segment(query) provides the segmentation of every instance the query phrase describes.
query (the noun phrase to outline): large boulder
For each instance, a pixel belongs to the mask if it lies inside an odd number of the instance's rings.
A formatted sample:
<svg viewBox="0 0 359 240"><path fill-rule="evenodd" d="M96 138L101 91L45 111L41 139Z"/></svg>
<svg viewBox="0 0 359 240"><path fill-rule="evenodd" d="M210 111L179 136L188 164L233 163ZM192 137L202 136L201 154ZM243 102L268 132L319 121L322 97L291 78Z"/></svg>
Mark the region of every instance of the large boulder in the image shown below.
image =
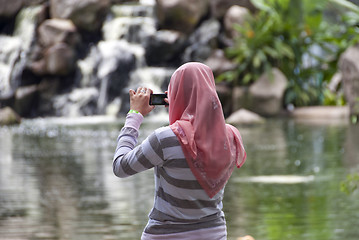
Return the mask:
<svg viewBox="0 0 359 240"><path fill-rule="evenodd" d="M249 110L265 116L274 116L280 113L282 109L283 99L284 94L287 84L287 79L283 73L278 69L274 68L271 72L265 73L253 84L249 88L248 96L249 102Z"/></svg>
<svg viewBox="0 0 359 240"><path fill-rule="evenodd" d="M91 32L98 31L101 27L110 7L110 0L83 0L79 1L69 0L60 0L62 1L54 0L50 0L50 14L51 18L69 19L79 28Z"/></svg>
<svg viewBox="0 0 359 240"><path fill-rule="evenodd" d="M24 117L31 116L31 112L33 109L33 107L36 103L38 96L38 90L37 85L29 85L31 86L26 86L20 87L16 90L14 107L16 111L19 115Z"/></svg>
<svg viewBox="0 0 359 240"><path fill-rule="evenodd" d="M223 73L227 71L234 70L236 67L236 65L227 58L226 59L225 53L224 51L220 49L217 49L212 52L212 54L206 60L204 63L211 68L214 74L214 76L218 76Z"/></svg>
<svg viewBox="0 0 359 240"><path fill-rule="evenodd" d="M72 92L63 94L57 96L51 100L52 104L52 108L54 109L55 115L62 116L71 117L75 117L91 115L97 114L97 107L96 107L98 96L99 98L99 92L97 88L93 87L89 88L83 88L73 89Z"/></svg>
<svg viewBox="0 0 359 240"><path fill-rule="evenodd" d="M152 36L148 40L145 45L145 53L146 61L148 65L154 65L165 64L174 60L175 57L183 50L186 38L183 33L177 31L165 30L159 30Z"/></svg>
<svg viewBox="0 0 359 240"><path fill-rule="evenodd" d="M349 108L345 106L312 106L310 107L303 107L295 108L290 114L293 118L301 120L311 120L322 121L320 122L331 120L329 121L348 119L349 113Z"/></svg>
<svg viewBox="0 0 359 240"><path fill-rule="evenodd" d="M75 69L75 65L76 55L75 51L65 43L59 43L52 46L46 51L45 56L46 69L49 74L56 75L66 75L70 73Z"/></svg>
<svg viewBox="0 0 359 240"><path fill-rule="evenodd" d="M232 110L235 111L239 110L239 109L248 107L248 87L244 86L236 86L232 88Z"/></svg>
<svg viewBox="0 0 359 240"><path fill-rule="evenodd" d="M13 1L5 0L0 0L0 19L3 18L11 18L15 16L22 7L23 5L24 0L11 0Z"/></svg>
<svg viewBox="0 0 359 240"><path fill-rule="evenodd" d="M212 16L213 16L218 19L222 19L229 8L233 6L233 5L237 5L243 7L244 7L252 11L256 10L255 9L254 5L252 4L250 0L210 0L210 4L211 12Z"/></svg>
<svg viewBox="0 0 359 240"><path fill-rule="evenodd" d="M126 87L130 79L130 75L135 68L139 65L135 54L138 49L133 49L133 46L124 41L100 41L97 46L93 46L88 56L83 60L79 61L78 65L80 68L82 73L80 86L83 87L99 89L98 98L94 111L99 114L103 114L108 103L121 96L124 88Z"/></svg>
<svg viewBox="0 0 359 240"><path fill-rule="evenodd" d="M183 57L183 62L196 61L202 62L209 58L213 52L218 47L217 38L220 32L221 27L219 21L213 19L209 19L211 20L204 21L195 31L189 38L189 46L185 50Z"/></svg>
<svg viewBox="0 0 359 240"><path fill-rule="evenodd" d="M192 32L199 22L204 15L208 14L209 0L194 1L192 0L156 0L156 10L157 16L159 23L160 29L167 29L176 30L187 34Z"/></svg>
<svg viewBox="0 0 359 240"><path fill-rule="evenodd" d="M50 19L45 21L39 26L38 31L38 42L44 47L48 47L58 43L64 42L71 46L76 46L80 39L79 33L78 35L76 27L70 20L62 19Z"/></svg>
<svg viewBox="0 0 359 240"><path fill-rule="evenodd" d="M6 108L0 109L0 126L3 125L7 125L16 124L20 123L21 120L19 116L14 110L9 107L4 107Z"/></svg>
<svg viewBox="0 0 359 240"><path fill-rule="evenodd" d="M265 119L257 114L253 112L249 111L245 109L241 109L231 114L226 120L227 123L235 125L245 125L260 124L265 123Z"/></svg>
<svg viewBox="0 0 359 240"><path fill-rule="evenodd" d="M129 2L139 2L139 0L111 0L111 3L114 4L121 4Z"/></svg>
<svg viewBox="0 0 359 240"><path fill-rule="evenodd" d="M39 56L37 60L30 64L32 71L38 75L44 75L48 74L65 76L73 72L75 68L75 64L77 57L76 47L80 40L80 35L78 34L76 26L70 20L62 19L50 19L43 22L38 29Z"/></svg>
<svg viewBox="0 0 359 240"><path fill-rule="evenodd" d="M216 83L216 91L220 100L222 106L223 112L225 117L228 117L232 112L232 96L231 87L226 82Z"/></svg>
<svg viewBox="0 0 359 240"><path fill-rule="evenodd" d="M73 72L75 68L75 64L77 57L75 50L71 47L65 43L58 43L53 45L45 50L43 58L38 61L31 64L31 68L34 73L40 75L48 75L46 74L54 75L65 76Z"/></svg>
<svg viewBox="0 0 359 240"><path fill-rule="evenodd" d="M130 74L136 67L136 59L135 55L130 48L128 44L124 42L114 41L103 41L98 44L98 47L100 56L100 60L97 69L97 79L100 80L100 86L105 81L109 81L108 86L108 90L109 98L112 99L120 95L123 88L127 85L130 78Z"/></svg>
<svg viewBox="0 0 359 240"><path fill-rule="evenodd" d="M235 25L243 25L247 19L250 14L249 10L247 8L236 5L233 5L235 6L230 7L226 13L224 17L224 28L225 26L226 35L232 38L238 37L239 35L238 31L235 30Z"/></svg>
<svg viewBox="0 0 359 240"><path fill-rule="evenodd" d="M342 80L344 88L344 93L350 108L350 114L352 115L359 116L359 58L359 45L348 48L341 56L339 62L339 68L342 74Z"/></svg>

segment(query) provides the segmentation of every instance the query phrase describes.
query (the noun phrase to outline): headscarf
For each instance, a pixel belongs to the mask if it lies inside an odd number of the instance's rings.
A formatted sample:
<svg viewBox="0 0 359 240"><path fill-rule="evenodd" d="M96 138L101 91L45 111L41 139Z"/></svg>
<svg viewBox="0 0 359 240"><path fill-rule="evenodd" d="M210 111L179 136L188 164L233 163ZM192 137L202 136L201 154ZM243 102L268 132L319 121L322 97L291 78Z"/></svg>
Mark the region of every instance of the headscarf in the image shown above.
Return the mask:
<svg viewBox="0 0 359 240"><path fill-rule="evenodd" d="M207 66L201 63L191 62L183 65L174 72L171 78L168 90L170 127L180 141L185 156L188 164L192 172L198 181L211 199L214 196L224 187L233 171L235 164L239 169L246 160L246 154L239 131L234 127L225 123L224 117L221 104L217 94L212 70Z"/></svg>

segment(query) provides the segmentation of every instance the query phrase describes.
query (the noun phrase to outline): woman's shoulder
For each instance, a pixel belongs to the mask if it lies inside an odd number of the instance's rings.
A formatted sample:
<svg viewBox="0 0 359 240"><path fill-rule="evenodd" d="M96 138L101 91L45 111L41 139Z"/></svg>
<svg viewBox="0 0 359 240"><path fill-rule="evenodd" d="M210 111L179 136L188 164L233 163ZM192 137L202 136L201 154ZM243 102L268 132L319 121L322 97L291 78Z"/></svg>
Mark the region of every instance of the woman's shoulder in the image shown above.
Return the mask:
<svg viewBox="0 0 359 240"><path fill-rule="evenodd" d="M172 137L176 136L172 130L169 126L163 126L165 127L161 127L155 130L155 132L156 136L160 139L165 138Z"/></svg>

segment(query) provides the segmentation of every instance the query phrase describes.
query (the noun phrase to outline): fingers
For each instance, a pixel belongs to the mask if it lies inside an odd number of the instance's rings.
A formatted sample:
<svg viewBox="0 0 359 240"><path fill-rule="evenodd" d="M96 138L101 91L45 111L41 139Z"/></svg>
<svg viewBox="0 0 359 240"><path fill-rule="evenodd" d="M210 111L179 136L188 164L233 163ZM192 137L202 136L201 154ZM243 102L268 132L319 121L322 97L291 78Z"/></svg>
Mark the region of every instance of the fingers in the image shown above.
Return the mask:
<svg viewBox="0 0 359 240"><path fill-rule="evenodd" d="M129 90L130 97L134 95L135 95L136 92L132 89Z"/></svg>
<svg viewBox="0 0 359 240"><path fill-rule="evenodd" d="M144 87L139 87L136 92L136 94L148 94L152 93L152 90Z"/></svg>
<svg viewBox="0 0 359 240"><path fill-rule="evenodd" d="M132 89L129 90L130 97L131 96L133 96L137 94L145 94L143 95L151 94L153 93L152 89L147 88L143 87L138 87L136 91L135 91Z"/></svg>
<svg viewBox="0 0 359 240"><path fill-rule="evenodd" d="M148 88L142 87L138 87L136 91L135 91L131 89L129 90L130 98L130 108L139 112L144 116L146 115L154 109L154 106L150 106L149 103L150 94L152 93L152 90Z"/></svg>
<svg viewBox="0 0 359 240"><path fill-rule="evenodd" d="M168 97L164 99L164 101L168 104L164 106L167 108L169 107L169 102ZM165 91L165 94L168 96L168 91Z"/></svg>

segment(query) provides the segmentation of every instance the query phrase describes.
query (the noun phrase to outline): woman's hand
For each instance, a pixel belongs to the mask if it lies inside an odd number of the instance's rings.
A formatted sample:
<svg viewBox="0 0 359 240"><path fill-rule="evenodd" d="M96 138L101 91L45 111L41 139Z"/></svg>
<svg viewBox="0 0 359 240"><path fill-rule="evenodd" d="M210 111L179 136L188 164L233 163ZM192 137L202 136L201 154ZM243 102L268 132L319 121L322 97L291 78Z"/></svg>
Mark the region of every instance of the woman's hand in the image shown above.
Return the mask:
<svg viewBox="0 0 359 240"><path fill-rule="evenodd" d="M150 94L153 92L152 90L144 87L140 87L136 90L138 91L135 91L131 89L129 90L130 100L130 109L140 112L143 116L145 116L154 109L155 106L153 106L149 105Z"/></svg>
<svg viewBox="0 0 359 240"><path fill-rule="evenodd" d="M164 106L166 107L167 108L168 108L169 104L169 102L168 97L163 99L165 100L164 101L168 104ZM168 95L168 91L165 91L165 94Z"/></svg>

